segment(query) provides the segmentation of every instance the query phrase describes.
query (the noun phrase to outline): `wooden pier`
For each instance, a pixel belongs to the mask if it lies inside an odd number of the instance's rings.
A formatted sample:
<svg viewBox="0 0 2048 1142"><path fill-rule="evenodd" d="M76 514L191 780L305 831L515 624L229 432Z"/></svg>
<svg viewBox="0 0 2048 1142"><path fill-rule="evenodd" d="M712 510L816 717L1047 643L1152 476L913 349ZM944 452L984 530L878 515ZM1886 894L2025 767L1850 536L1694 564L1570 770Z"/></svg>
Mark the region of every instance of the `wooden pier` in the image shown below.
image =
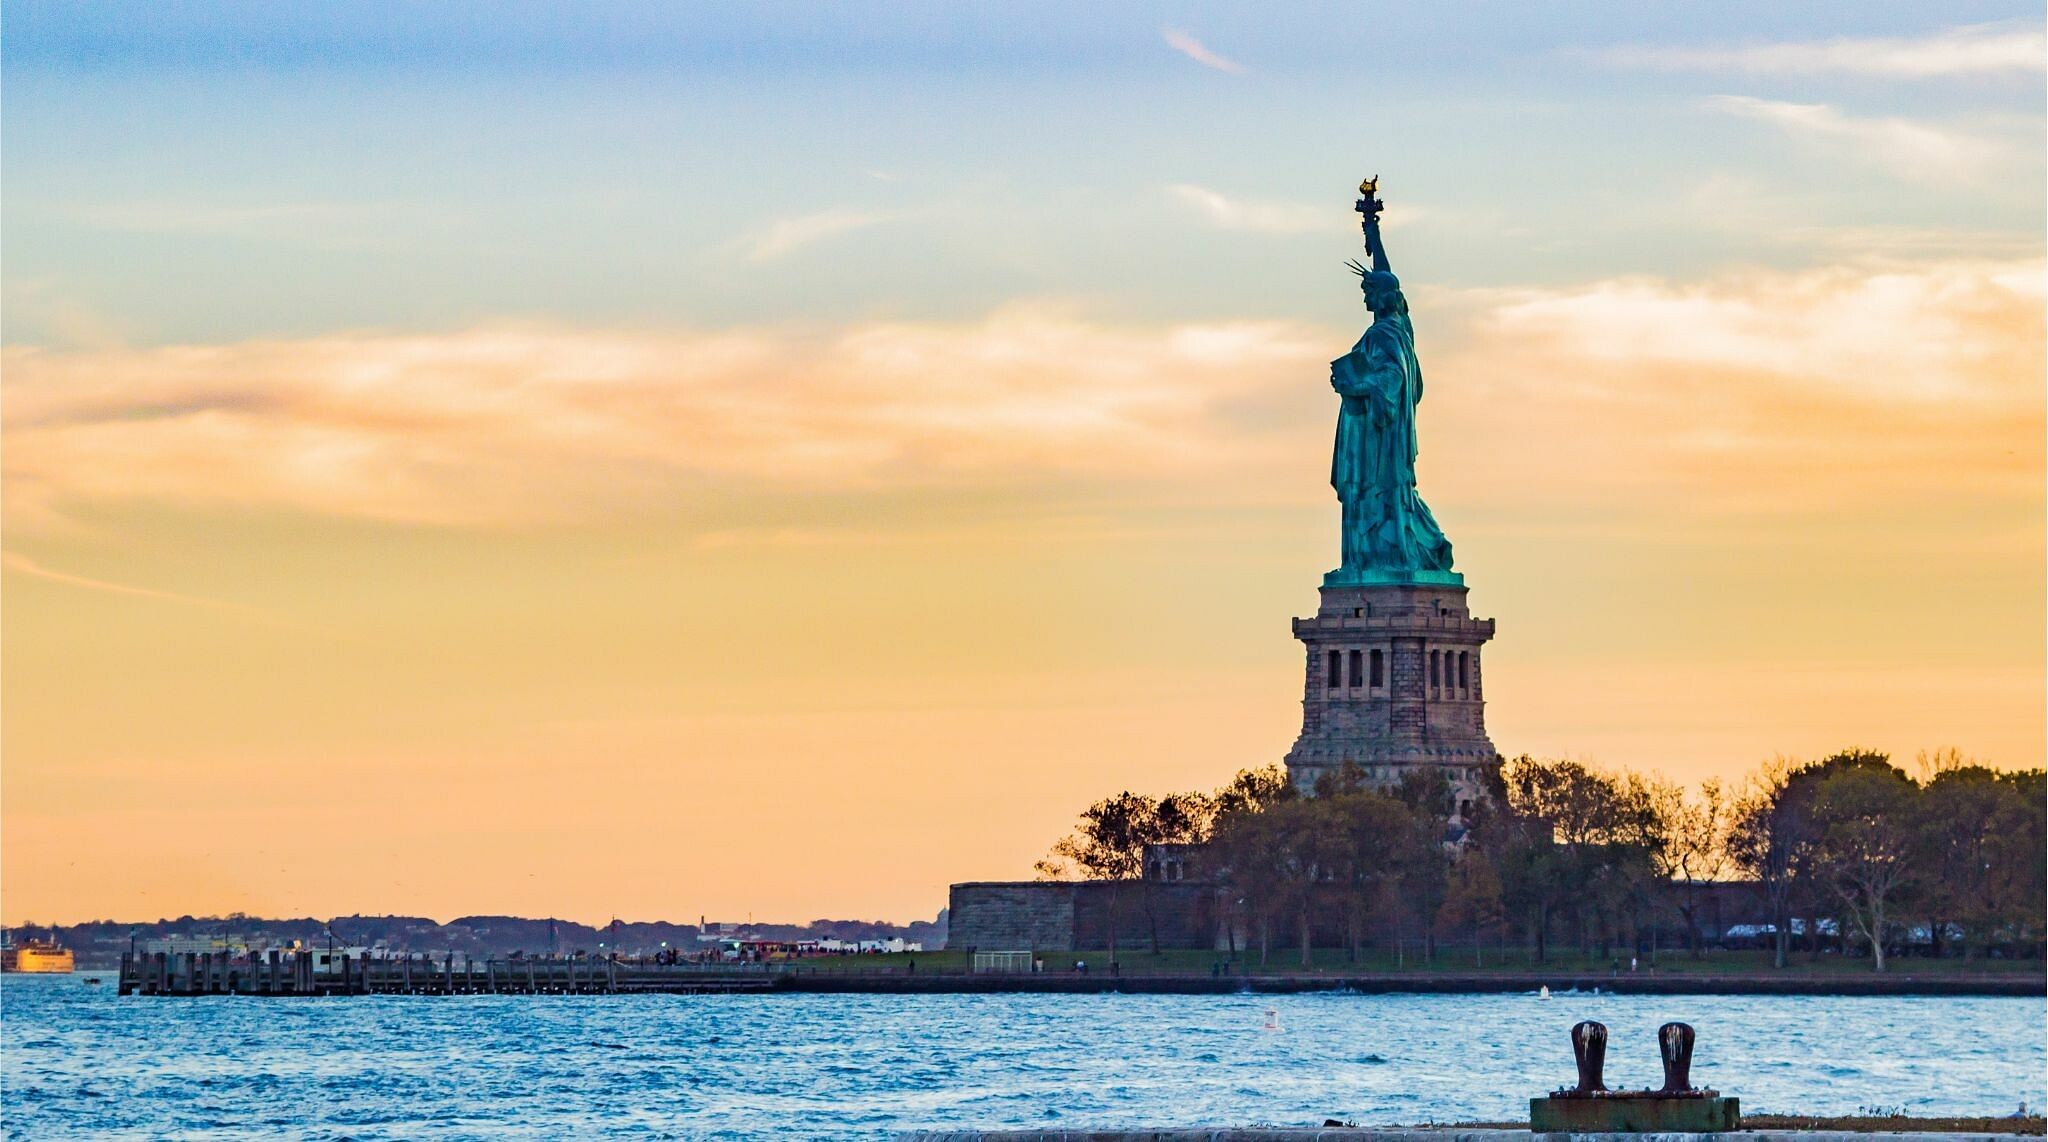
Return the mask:
<svg viewBox="0 0 2048 1142"><path fill-rule="evenodd" d="M754 964L687 963L660 966L629 959L542 956L476 960L445 955L331 956L302 950L237 956L222 953L126 954L120 967L119 994L152 996L539 995L682 994L944 994L1061 993L1066 994L1533 993L1543 986L1558 994L1749 995L2003 995L2041 998L2044 977L2033 972L1959 974L1663 976L1514 972L1479 975L1444 972L1243 975L969 972L956 965Z"/></svg>
<svg viewBox="0 0 2048 1142"><path fill-rule="evenodd" d="M420 956L372 957L334 956L332 968L317 967L312 951L270 952L263 956L236 957L210 952L123 954L119 980L120 995L309 997L350 995L573 994L577 995L651 993L684 994L760 993L776 989L777 978L763 972L688 965L656 966L594 958L532 958L479 960Z"/></svg>

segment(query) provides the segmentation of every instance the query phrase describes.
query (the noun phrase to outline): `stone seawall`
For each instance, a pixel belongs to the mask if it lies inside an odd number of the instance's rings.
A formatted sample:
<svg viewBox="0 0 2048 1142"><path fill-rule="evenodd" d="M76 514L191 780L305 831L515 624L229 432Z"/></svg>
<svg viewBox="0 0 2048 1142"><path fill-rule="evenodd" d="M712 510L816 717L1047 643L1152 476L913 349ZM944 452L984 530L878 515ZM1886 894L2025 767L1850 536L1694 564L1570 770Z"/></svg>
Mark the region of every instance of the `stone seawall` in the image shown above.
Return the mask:
<svg viewBox="0 0 2048 1142"><path fill-rule="evenodd" d="M914 994L975 993L1188 994L1303 994L1307 993L1432 994L1531 993L1546 985L1560 1000L1576 993L1671 995L1893 995L2042 997L2048 986L2042 978L1877 976L1841 978L1833 977L1612 978L1562 975L1498 976L1230 976L1112 975L1102 968L1086 975L1064 972L1029 974L919 974L879 976L820 972L777 977L775 990L796 992Z"/></svg>
<svg viewBox="0 0 2048 1142"><path fill-rule="evenodd" d="M1149 947L1156 933L1160 947L1181 950L1219 948L1224 942L1216 905L1217 891L1210 885L1189 882L1128 881L1032 882L969 882L950 886L948 948L969 950L1058 952L1107 948L1113 921L1118 946L1127 949Z"/></svg>
<svg viewBox="0 0 2048 1142"><path fill-rule="evenodd" d="M1075 884L1055 882L980 882L951 885L949 899L949 946L956 948L973 948L990 951L1065 951L1074 946Z"/></svg>

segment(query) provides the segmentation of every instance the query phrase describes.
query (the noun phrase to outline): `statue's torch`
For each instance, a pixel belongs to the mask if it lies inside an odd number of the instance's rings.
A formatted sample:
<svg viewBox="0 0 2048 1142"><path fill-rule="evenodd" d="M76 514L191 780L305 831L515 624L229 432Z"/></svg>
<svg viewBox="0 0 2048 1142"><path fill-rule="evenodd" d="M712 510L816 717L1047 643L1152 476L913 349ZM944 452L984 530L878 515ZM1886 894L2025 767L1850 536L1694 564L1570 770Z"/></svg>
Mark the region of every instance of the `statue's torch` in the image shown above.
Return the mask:
<svg viewBox="0 0 2048 1142"><path fill-rule="evenodd" d="M1362 226L1369 236L1377 222L1379 213L1384 210L1384 203L1376 198L1377 184L1377 175L1360 182L1359 193L1363 196L1356 201L1355 210L1362 215Z"/></svg>
<svg viewBox="0 0 2048 1142"><path fill-rule="evenodd" d="M1358 188L1362 197L1357 200L1354 209L1362 215L1362 228L1366 247L1375 271L1389 272L1390 268L1379 234L1379 215L1384 209L1384 203L1377 198L1377 174L1362 181Z"/></svg>

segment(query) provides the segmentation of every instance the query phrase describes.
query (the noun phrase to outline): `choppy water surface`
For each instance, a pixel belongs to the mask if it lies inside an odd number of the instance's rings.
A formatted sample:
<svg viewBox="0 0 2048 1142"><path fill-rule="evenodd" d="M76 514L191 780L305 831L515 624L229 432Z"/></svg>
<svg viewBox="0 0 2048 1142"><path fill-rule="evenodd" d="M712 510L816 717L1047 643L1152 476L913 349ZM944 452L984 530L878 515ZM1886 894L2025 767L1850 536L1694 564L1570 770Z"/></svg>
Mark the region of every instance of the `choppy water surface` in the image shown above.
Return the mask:
<svg viewBox="0 0 2048 1142"><path fill-rule="evenodd" d="M1872 1105L1926 1114L2001 1114L2046 1103L2043 1001L1997 998L1514 996L842 996L394 997L312 1000L121 998L71 977L10 977L0 984L0 1118L9 1137L156 1136L340 1138L638 1136L880 1135L915 1127L1318 1125L1328 1116L1374 1124L1523 1118L1528 1097L1573 1077L1566 1028L1587 1017L1610 1025L1609 1085L1661 1083L1652 1032L1665 1019L1684 1019L1699 1028L1694 1078L1741 1097L1746 1111L1850 1113ZM1267 1007L1277 1010L1280 1031L1262 1031Z"/></svg>

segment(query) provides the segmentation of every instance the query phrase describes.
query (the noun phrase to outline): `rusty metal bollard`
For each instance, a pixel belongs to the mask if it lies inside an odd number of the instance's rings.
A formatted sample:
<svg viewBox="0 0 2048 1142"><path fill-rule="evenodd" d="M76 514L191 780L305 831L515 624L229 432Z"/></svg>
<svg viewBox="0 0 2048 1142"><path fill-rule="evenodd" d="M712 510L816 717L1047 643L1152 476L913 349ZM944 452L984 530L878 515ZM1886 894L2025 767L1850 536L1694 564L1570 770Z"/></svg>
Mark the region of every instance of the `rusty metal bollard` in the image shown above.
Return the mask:
<svg viewBox="0 0 2048 1142"><path fill-rule="evenodd" d="M1695 1031L1690 1025L1680 1022L1668 1022L1658 1029L1658 1043L1666 1080L1660 1093L1670 1095L1689 1092L1692 1088L1689 1075L1695 1041Z"/></svg>
<svg viewBox="0 0 2048 1142"><path fill-rule="evenodd" d="M1603 1078L1604 1058L1609 1030L1605 1025L1594 1021L1582 1021L1572 1028L1571 1035L1578 1072L1578 1084L1573 1092L1582 1095L1606 1090Z"/></svg>

